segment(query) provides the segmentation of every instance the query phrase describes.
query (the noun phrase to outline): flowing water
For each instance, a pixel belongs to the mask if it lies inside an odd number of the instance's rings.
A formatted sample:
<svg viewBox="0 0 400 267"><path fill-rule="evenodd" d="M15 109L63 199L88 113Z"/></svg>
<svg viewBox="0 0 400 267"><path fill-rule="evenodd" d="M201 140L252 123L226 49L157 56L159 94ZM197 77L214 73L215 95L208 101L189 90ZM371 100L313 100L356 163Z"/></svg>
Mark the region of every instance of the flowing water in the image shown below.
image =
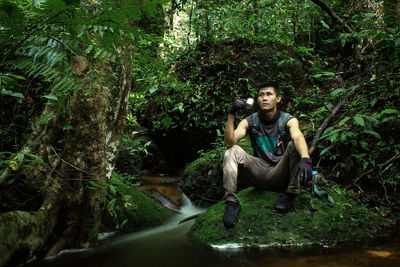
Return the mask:
<svg viewBox="0 0 400 267"><path fill-rule="evenodd" d="M59 257L39 262L33 262L26 265L30 267L49 266L59 267L64 266L106 267L117 266L172 266L176 267L183 266L220 266L224 267L249 266L391 266L400 266L400 235L398 230L391 238L386 237L367 244L348 244L342 247L330 248L247 248L228 248L208 249L197 246L190 241L186 234L195 220L182 221L194 214L200 213L205 210L192 205L189 199L181 193L176 183L179 178L169 177L144 177L144 188L154 193L164 205L179 212L162 226L125 235L111 239L98 249L86 251L75 250L63 251Z"/></svg>

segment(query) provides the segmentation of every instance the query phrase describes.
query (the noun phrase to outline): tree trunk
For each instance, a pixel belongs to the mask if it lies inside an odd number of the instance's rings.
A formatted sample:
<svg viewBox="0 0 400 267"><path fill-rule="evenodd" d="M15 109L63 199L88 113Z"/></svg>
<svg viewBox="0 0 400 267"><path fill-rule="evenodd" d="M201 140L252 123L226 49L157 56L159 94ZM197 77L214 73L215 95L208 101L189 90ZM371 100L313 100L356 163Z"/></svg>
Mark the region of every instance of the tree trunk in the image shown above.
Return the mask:
<svg viewBox="0 0 400 267"><path fill-rule="evenodd" d="M84 248L96 245L98 231L106 198L106 194L114 166L118 145L122 135L127 111L128 98L132 83L131 68L133 53L132 49L119 49L118 53L124 63L118 68L119 72L115 73L112 68L111 62L105 62L92 66L90 71L81 81L79 90L74 91L66 108L66 115L56 111L54 105L47 105L42 115L53 114L49 122L38 126L32 134L24 149L28 148L43 159L45 163L37 163L34 170L27 174L27 183L41 191L43 195L43 201L38 211L13 211L5 213L0 216L0 237L2 241L0 248L0 266L6 265L14 253L24 251L28 257L35 253L39 255L56 255L61 249L76 247ZM62 131L65 124L71 125L73 129Z"/></svg>
<svg viewBox="0 0 400 267"><path fill-rule="evenodd" d="M399 10L400 4L398 0L385 0L383 3L384 20L385 24L386 27L395 29L399 27L400 27L400 21Z"/></svg>
<svg viewBox="0 0 400 267"><path fill-rule="evenodd" d="M173 31L174 27L174 15L176 8L176 0L172 0L171 3L171 9L169 11L169 30L170 32Z"/></svg>

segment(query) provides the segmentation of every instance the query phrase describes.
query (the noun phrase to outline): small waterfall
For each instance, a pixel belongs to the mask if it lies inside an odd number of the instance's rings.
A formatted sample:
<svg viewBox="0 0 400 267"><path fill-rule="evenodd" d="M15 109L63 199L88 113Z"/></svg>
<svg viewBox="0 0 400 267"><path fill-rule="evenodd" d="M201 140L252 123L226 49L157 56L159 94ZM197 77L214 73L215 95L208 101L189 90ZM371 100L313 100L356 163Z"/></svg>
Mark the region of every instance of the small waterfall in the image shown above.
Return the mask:
<svg viewBox="0 0 400 267"><path fill-rule="evenodd" d="M129 242L140 239L148 238L152 236L161 235L167 232L173 231L176 237L180 236L184 236L190 228L194 221L191 220L199 215L205 211L205 209L200 208L194 205L186 195L182 191L182 196L184 200L184 205L179 208L173 216L169 219L162 225L153 228L131 233L117 238L107 243L105 247L116 245L122 243Z"/></svg>

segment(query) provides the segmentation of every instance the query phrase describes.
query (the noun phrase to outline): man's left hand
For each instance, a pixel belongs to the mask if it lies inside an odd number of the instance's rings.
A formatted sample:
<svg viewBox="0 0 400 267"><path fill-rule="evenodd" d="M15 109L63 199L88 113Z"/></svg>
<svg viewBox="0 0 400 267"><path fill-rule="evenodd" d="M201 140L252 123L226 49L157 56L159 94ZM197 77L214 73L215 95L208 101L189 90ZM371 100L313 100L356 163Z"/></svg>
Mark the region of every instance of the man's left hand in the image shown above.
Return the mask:
<svg viewBox="0 0 400 267"><path fill-rule="evenodd" d="M311 158L301 158L297 166L296 171L296 175L299 175L300 183L301 185L305 185L309 184L312 180L312 162Z"/></svg>

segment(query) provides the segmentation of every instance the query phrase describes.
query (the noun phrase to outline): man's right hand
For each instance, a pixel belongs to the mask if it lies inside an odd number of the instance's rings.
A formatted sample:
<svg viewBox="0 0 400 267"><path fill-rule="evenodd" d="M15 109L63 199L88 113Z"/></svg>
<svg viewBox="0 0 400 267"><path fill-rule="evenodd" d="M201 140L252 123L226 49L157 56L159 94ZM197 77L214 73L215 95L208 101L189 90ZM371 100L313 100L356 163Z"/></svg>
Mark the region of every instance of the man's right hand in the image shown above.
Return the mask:
<svg viewBox="0 0 400 267"><path fill-rule="evenodd" d="M236 112L240 110L245 109L246 104L246 100L244 99L238 99L233 102L232 103L228 111L229 111L230 114L235 115Z"/></svg>

